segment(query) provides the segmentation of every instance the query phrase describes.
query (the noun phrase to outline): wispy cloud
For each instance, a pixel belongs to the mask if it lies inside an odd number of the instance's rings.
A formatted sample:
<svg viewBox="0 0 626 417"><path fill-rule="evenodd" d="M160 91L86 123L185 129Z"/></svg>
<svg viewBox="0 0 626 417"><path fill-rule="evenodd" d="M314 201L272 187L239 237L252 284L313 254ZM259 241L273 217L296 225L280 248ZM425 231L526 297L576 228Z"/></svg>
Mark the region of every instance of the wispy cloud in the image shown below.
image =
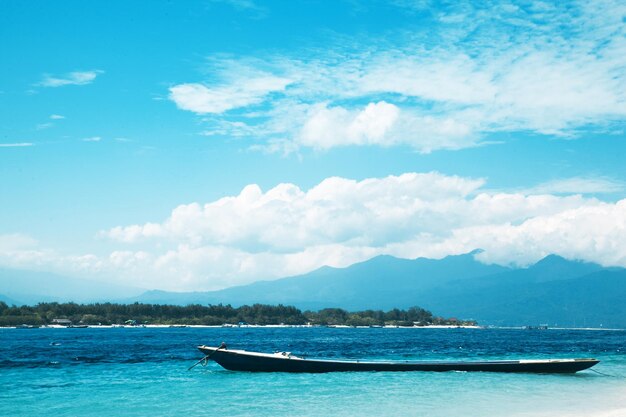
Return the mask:
<svg viewBox="0 0 626 417"><path fill-rule="evenodd" d="M36 125L36 130L44 130L53 127L55 124L53 122L47 121L49 122L40 123ZM55 114L53 114L49 116L50 121L51 120L57 121L60 120L65 119L65 117L61 115Z"/></svg>
<svg viewBox="0 0 626 417"><path fill-rule="evenodd" d="M58 87L70 85L84 85L92 83L98 75L102 74L105 71L99 70L93 70L91 71L77 71L68 73L58 77L49 75L45 75L41 82L38 85L45 87Z"/></svg>
<svg viewBox="0 0 626 417"><path fill-rule="evenodd" d="M28 235L17 233L11 234L0 234L0 253L4 253L14 251L29 249L31 249L39 243L34 239Z"/></svg>
<svg viewBox="0 0 626 417"><path fill-rule="evenodd" d="M531 188L525 189L520 191L526 194L601 194L618 193L623 192L626 188L626 184L622 181L605 177L573 177L553 180L539 184Z"/></svg>
<svg viewBox="0 0 626 417"><path fill-rule="evenodd" d="M0 147L27 147L34 146L34 144L29 142L22 142L20 143L0 143Z"/></svg>
<svg viewBox="0 0 626 417"><path fill-rule="evenodd" d="M47 123L43 123L37 124L36 129L38 130L42 130L47 129L53 126L54 126L54 124L50 122L45 122Z"/></svg>
<svg viewBox="0 0 626 417"><path fill-rule="evenodd" d="M218 114L237 108L244 107L262 102L268 94L278 91L283 91L290 82L288 79L272 76L239 79L235 84L220 86L210 88L198 83L179 84L170 88L170 98L180 109L192 111L199 114L213 113Z"/></svg>
<svg viewBox="0 0 626 417"><path fill-rule="evenodd" d="M210 0L211 2L216 3L222 3L227 4L231 6L236 10L249 13L252 18L256 19L260 19L266 17L269 13L269 8L261 6L254 1L250 0Z"/></svg>
<svg viewBox="0 0 626 417"><path fill-rule="evenodd" d="M87 142L99 142L103 139L99 136L95 136L91 137L83 138L82 141Z"/></svg>
<svg viewBox="0 0 626 417"><path fill-rule="evenodd" d="M386 41L368 38L346 47L339 40L325 50L298 51L298 57L288 53L234 58L211 57L207 70L210 77L200 83L184 83L170 88L170 97L180 109L216 116L205 120L207 132L262 139L270 149L280 142L290 147L311 147L321 149L347 145L409 145L422 152L470 147L489 140L489 135L496 132L533 132L543 135L575 138L583 130L610 130L626 120L626 44L623 40L626 30L621 19L626 13L624 5L611 1L603 3L603 13L583 4L564 6L559 4L499 5L486 9L467 2L449 9L443 5L430 24L421 29L391 33ZM355 134L355 122L369 111L370 130ZM393 110L393 120L371 114L380 103ZM397 2L397 6L410 10L417 6L415 2ZM371 128L379 122L386 127L373 135ZM255 78L258 68L262 68L262 78Z"/></svg>

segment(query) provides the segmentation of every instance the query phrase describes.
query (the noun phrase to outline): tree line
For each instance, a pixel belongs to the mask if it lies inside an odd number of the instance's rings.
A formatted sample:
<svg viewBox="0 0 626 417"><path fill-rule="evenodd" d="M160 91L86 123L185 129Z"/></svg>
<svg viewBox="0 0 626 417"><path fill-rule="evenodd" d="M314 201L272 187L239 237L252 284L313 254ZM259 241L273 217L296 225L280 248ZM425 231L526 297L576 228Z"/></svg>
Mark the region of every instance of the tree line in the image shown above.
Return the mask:
<svg viewBox="0 0 626 417"><path fill-rule="evenodd" d="M223 304L205 306L197 304L184 306L136 303L130 304L102 303L83 304L50 302L29 306L10 306L0 301L0 326L37 325L45 325L52 324L54 319L69 319L73 324L100 325L125 324L129 319L141 324L156 324L215 325L232 324L276 325L280 324L291 325L333 325L366 326L398 325L402 326L455 325L476 324L472 321L461 321L436 317L429 311L419 307L412 307L406 310L394 309L388 311L376 310L368 310L353 312L338 308L328 308L317 311L302 311L294 306L257 304L238 307Z"/></svg>

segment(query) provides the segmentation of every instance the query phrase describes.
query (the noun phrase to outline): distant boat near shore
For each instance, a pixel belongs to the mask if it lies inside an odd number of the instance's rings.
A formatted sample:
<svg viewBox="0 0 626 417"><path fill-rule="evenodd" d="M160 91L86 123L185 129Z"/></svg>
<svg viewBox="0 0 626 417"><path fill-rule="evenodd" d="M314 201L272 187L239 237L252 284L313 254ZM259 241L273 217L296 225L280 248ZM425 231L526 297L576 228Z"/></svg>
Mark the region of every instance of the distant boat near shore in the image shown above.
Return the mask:
<svg viewBox="0 0 626 417"><path fill-rule="evenodd" d="M16 329L35 329L40 327L41 326L33 325L23 324L21 325L15 326Z"/></svg>
<svg viewBox="0 0 626 417"><path fill-rule="evenodd" d="M527 330L548 330L548 325L546 324L542 324L540 325L535 326L531 325L528 325L524 327Z"/></svg>

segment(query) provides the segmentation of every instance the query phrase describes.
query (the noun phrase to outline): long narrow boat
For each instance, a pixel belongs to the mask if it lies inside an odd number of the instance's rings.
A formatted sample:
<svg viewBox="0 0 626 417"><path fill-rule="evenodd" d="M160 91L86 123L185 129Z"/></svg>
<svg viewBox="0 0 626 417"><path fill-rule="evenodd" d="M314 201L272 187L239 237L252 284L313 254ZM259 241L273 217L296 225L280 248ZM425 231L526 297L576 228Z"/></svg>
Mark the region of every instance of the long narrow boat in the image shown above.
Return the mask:
<svg viewBox="0 0 626 417"><path fill-rule="evenodd" d="M279 352L270 354L227 349L224 344L218 348L202 345L197 348L204 354L206 360L213 360L227 370L237 371L260 372L324 373L329 372L366 371L429 371L433 372L456 371L465 371L535 373L574 373L591 367L598 363L598 360L589 358L577 359L514 360L492 361L468 361L464 362L448 361L386 361L332 360L302 358L292 355L288 352Z"/></svg>

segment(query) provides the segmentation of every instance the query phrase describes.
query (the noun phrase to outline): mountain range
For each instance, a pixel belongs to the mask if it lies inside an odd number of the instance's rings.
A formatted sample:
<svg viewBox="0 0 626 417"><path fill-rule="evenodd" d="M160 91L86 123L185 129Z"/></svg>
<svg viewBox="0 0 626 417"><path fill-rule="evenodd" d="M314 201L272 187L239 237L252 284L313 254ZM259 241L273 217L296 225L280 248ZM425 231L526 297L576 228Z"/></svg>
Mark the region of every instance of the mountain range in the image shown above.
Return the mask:
<svg viewBox="0 0 626 417"><path fill-rule="evenodd" d="M230 304L237 306L256 303L293 305L299 308L315 310L330 307L337 307L351 310L406 308L416 305L431 310L434 314L446 317L471 318L482 324L501 325L529 325L546 324L553 326L626 328L626 269L566 259L555 255L550 255L525 269L483 264L475 259L476 252L446 257L438 260L422 258L411 260L381 256L344 268L323 267L306 274L270 281L260 281L247 285L206 292L170 292L155 290L142 292L139 288L99 288L98 297L90 299L74 282L63 281L61 277L48 276L56 293L40 292L50 298L53 294L56 301L72 300L81 302L96 301L137 302L160 304ZM31 304L38 297L33 289L29 295L5 290L6 270L0 270L0 292L11 299ZM94 293L92 284L87 284L90 294ZM42 289L41 283L29 287ZM80 281L84 291L86 281Z"/></svg>

